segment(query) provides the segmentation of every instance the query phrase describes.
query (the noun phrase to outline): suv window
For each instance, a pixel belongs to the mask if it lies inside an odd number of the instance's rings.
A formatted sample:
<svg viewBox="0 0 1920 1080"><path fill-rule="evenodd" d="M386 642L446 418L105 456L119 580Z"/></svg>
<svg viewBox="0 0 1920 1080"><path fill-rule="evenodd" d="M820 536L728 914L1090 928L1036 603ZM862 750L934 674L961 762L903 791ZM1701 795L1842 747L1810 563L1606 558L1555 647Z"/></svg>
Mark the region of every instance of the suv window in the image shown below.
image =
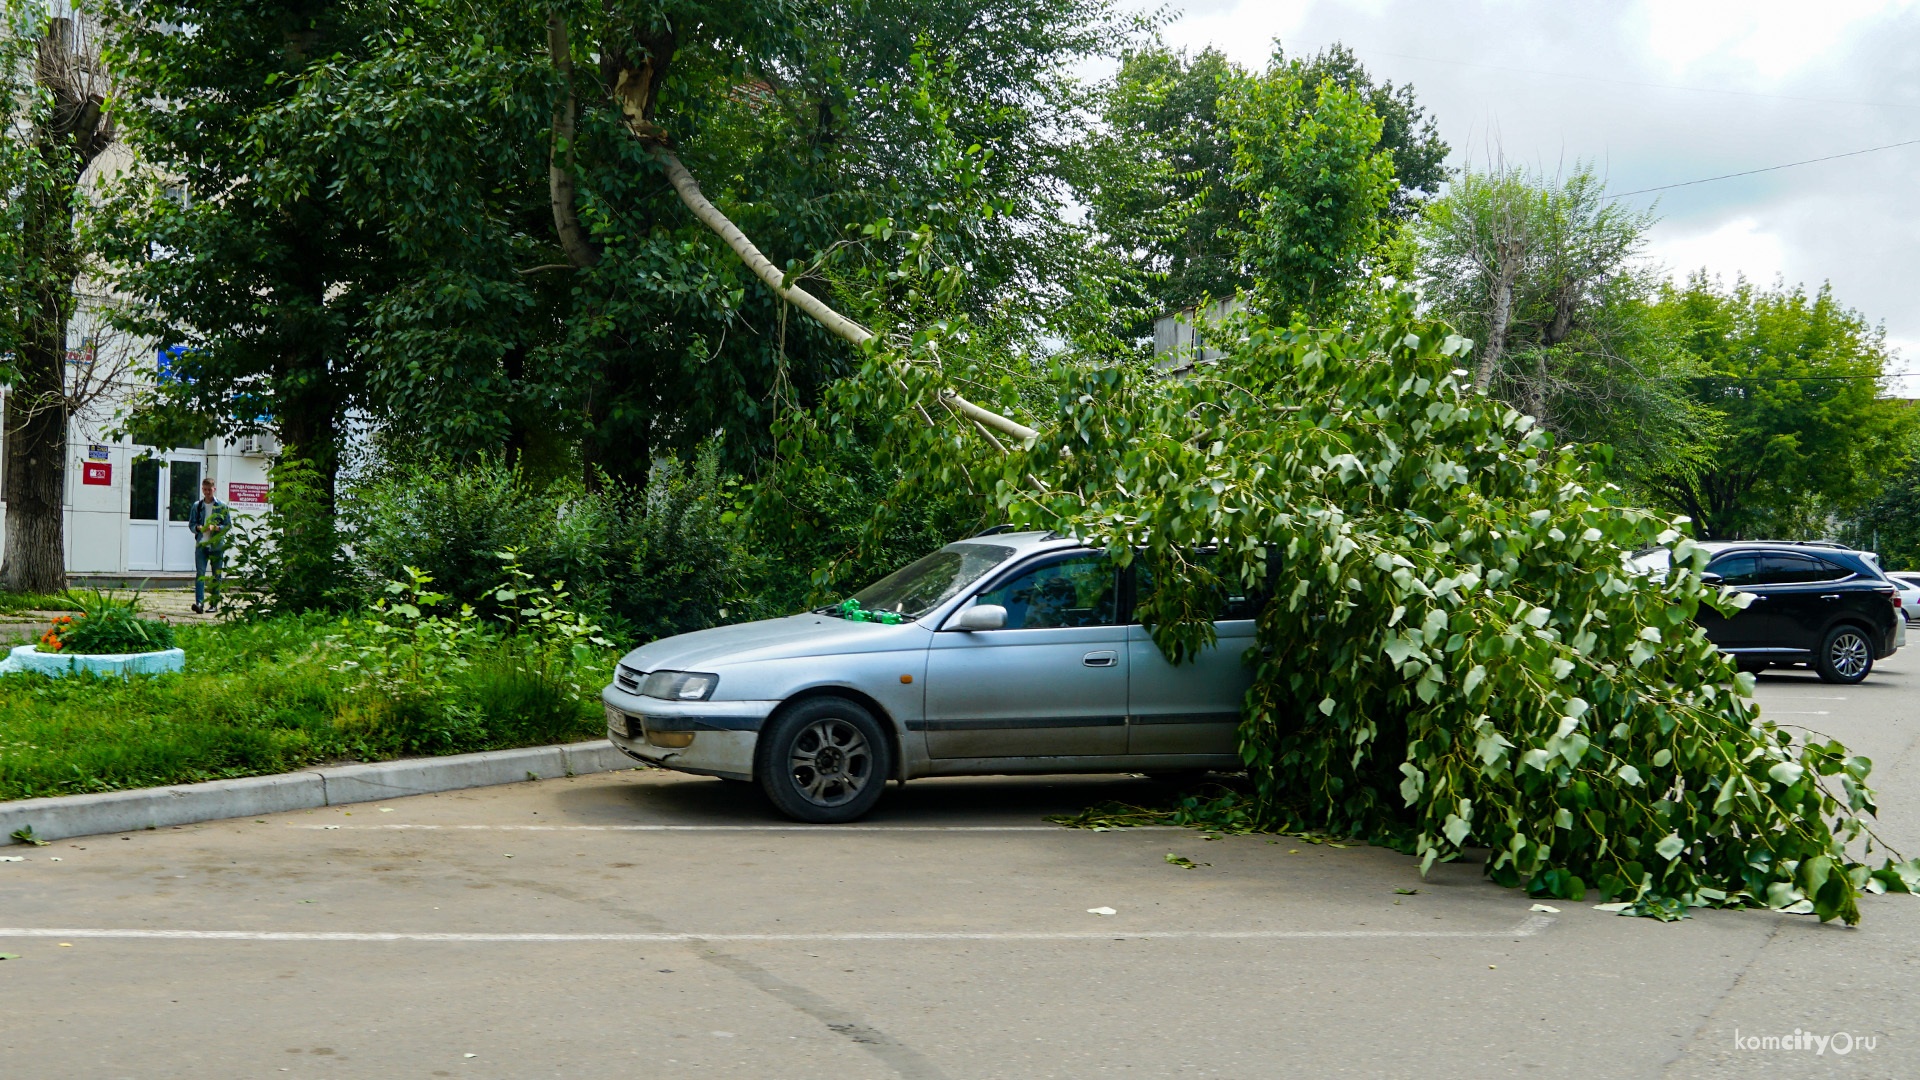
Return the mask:
<svg viewBox="0 0 1920 1080"><path fill-rule="evenodd" d="M1800 584L1836 580L1849 575L1849 571L1825 560L1806 556L1768 553L1761 556L1757 584Z"/></svg>
<svg viewBox="0 0 1920 1080"><path fill-rule="evenodd" d="M1723 584L1730 587L1737 587L1758 584L1759 557L1749 554L1725 556L1709 565L1709 571L1720 575L1723 579Z"/></svg>
<svg viewBox="0 0 1920 1080"><path fill-rule="evenodd" d="M977 603L1001 605L1008 613L1003 629L1032 629L1115 625L1117 606L1117 575L1111 562L1104 555L1090 554L1045 563L1019 574L978 597Z"/></svg>

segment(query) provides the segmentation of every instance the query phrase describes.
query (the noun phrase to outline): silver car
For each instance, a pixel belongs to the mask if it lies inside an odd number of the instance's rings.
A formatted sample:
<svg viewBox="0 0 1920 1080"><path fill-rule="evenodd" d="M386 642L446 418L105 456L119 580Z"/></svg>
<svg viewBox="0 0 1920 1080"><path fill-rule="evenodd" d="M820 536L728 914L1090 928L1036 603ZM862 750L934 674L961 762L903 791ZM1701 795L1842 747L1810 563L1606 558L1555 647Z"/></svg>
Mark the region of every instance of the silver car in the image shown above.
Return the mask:
<svg viewBox="0 0 1920 1080"><path fill-rule="evenodd" d="M872 808L889 778L903 781L922 776L1125 771L1155 774L1241 768L1236 727L1252 673L1242 660L1255 639L1254 606L1245 596L1224 597L1216 645L1191 662L1174 667L1132 617L1137 574L1072 541L1036 532L987 535L948 545L835 606L784 618L723 627L657 640L624 656L603 696L611 741L632 758L670 769L757 783L778 809L798 821L827 823L854 820Z"/></svg>

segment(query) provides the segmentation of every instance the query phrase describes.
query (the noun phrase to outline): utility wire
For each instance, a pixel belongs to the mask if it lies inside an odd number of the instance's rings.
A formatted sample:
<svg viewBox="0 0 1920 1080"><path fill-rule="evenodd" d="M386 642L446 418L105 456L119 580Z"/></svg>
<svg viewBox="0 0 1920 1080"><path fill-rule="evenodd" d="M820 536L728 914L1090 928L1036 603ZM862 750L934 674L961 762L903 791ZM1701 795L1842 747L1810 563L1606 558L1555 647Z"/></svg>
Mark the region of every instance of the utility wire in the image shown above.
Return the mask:
<svg viewBox="0 0 1920 1080"><path fill-rule="evenodd" d="M1694 180L1645 188L1609 196L1608 199L1620 199L1635 195L1683 187L1780 170L1804 165L1841 159L1896 148L1920 144L1920 138L1843 153Z"/></svg>

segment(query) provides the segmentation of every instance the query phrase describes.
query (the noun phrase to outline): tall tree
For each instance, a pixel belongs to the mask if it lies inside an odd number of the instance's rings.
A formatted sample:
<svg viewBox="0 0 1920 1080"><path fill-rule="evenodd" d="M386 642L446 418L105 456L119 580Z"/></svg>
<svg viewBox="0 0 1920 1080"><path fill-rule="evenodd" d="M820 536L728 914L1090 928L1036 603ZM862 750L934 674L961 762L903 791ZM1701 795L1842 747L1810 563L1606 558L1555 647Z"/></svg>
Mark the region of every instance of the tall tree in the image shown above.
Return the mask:
<svg viewBox="0 0 1920 1080"><path fill-rule="evenodd" d="M1421 284L1432 309L1476 343L1473 385L1510 403L1565 440L1610 444L1620 457L1616 474L1638 483L1656 475L1683 475L1706 454L1714 428L1714 418L1688 397L1678 377L1690 371L1689 355L1651 305L1663 270L1643 255L1651 213L1631 211L1605 196L1604 183L1591 168L1581 164L1563 176L1545 176L1507 166L1458 174L1444 196L1429 203L1411 227Z"/></svg>
<svg viewBox="0 0 1920 1080"><path fill-rule="evenodd" d="M1701 366L1686 382L1694 400L1717 415L1724 431L1708 460L1697 469L1658 477L1655 490L1665 503L1691 516L1700 539L1739 539L1826 530L1806 521L1803 508L1816 499L1841 514L1854 512L1878 490L1880 480L1898 473L1910 457L1914 412L1878 394L1888 355L1883 331L1835 300L1826 284L1813 293L1783 285L1762 289L1741 278L1728 288L1702 271L1691 275L1684 286L1666 286L1658 310Z"/></svg>
<svg viewBox="0 0 1920 1080"><path fill-rule="evenodd" d="M7 509L4 579L9 590L50 592L65 589L63 514L69 395L69 331L86 262L87 244L81 230L89 199L81 180L116 138L109 104L112 92L100 61L94 24L87 18L49 18L45 4L0 0L0 191L6 195L0 209L0 355L12 356L11 389L6 398L5 494Z"/></svg>
<svg viewBox="0 0 1920 1080"><path fill-rule="evenodd" d="M1253 293L1270 318L1283 323L1297 315L1323 322L1349 315L1371 281L1388 234L1386 215L1393 192L1392 154L1378 148L1382 123L1363 96L1325 77L1316 81L1296 66L1276 67L1263 76L1238 81L1224 106L1236 147L1234 185L1251 203L1241 214L1240 257L1253 284Z"/></svg>
<svg viewBox="0 0 1920 1080"><path fill-rule="evenodd" d="M1127 53L1100 103L1104 132L1091 146L1083 182L1091 219L1116 255L1147 277L1125 300L1141 311L1133 330L1140 334L1154 316L1249 286L1253 276L1240 251L1257 200L1251 188L1235 184L1237 143L1225 101L1254 76L1211 48L1192 54L1156 46ZM1405 221L1445 181L1447 148L1410 86L1374 81L1349 48L1336 44L1315 55L1290 59L1278 50L1262 78L1270 86L1291 79L1304 101L1324 82L1359 97L1380 123L1371 148L1389 156L1394 180L1384 204L1372 208L1388 225Z"/></svg>
<svg viewBox="0 0 1920 1080"><path fill-rule="evenodd" d="M360 307L335 348L374 414L432 452L457 454L504 446L553 455L639 481L659 454L686 451L722 430L736 467L769 450L773 416L849 367L854 354L811 321L795 318L687 208L642 136L671 146L704 188L794 279L831 293L897 261L925 222L940 225L931 241L962 264L973 308L1033 340L1081 256L1059 175L1083 96L1071 75L1078 58L1115 49L1132 27L1103 0L848 3L564 2L485 1L390 8L370 3L338 5L363 32L354 45L276 79L275 95L247 118L251 135L219 150L264 206L319 206L363 235L382 287L352 294ZM929 151L932 128L951 130L976 170ZM955 214L960 204L992 206L990 215Z"/></svg>
<svg viewBox="0 0 1920 1080"><path fill-rule="evenodd" d="M347 212L337 190L337 166L301 190L277 189L266 183L267 162L298 151L261 123L296 93L304 75L317 65L364 53L398 8L346 0L220 0L109 0L116 37L108 59L127 86L123 116L129 141L152 168L131 179L119 202L120 221L114 253L123 270L118 285L141 303L128 315L128 324L176 351L169 374L146 404L143 438L169 444L274 429L292 458L313 462L330 500L348 411L364 400L365 370L350 346L366 323L369 304L391 288L389 239L361 217Z"/></svg>

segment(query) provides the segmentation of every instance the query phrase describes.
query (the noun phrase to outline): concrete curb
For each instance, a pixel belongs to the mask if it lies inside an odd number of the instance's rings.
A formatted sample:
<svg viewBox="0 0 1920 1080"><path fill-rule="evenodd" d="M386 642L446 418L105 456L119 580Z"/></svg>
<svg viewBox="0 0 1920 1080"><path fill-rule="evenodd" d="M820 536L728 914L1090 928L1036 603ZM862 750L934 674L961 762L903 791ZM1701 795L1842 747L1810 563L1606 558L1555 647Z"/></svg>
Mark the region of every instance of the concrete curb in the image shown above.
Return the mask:
<svg viewBox="0 0 1920 1080"><path fill-rule="evenodd" d="M579 743L335 767L275 775L156 788L0 802L0 846L16 843L10 834L27 825L39 839L48 840L179 825L541 779L618 770L638 765L606 740Z"/></svg>

